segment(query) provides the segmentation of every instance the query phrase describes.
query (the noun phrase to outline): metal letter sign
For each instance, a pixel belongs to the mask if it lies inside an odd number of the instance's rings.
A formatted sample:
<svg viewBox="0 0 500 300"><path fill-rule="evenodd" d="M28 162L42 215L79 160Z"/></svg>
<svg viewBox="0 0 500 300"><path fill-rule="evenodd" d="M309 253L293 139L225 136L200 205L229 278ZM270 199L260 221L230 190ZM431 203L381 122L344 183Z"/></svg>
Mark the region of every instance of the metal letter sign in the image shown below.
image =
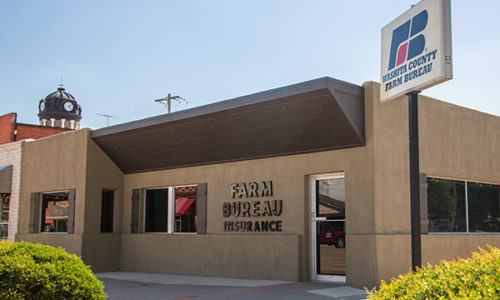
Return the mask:
<svg viewBox="0 0 500 300"><path fill-rule="evenodd" d="M451 24L450 7L450 0L423 0L386 26L382 28L381 73L380 99L382 103L396 98L405 94L422 90L452 78Z"/></svg>

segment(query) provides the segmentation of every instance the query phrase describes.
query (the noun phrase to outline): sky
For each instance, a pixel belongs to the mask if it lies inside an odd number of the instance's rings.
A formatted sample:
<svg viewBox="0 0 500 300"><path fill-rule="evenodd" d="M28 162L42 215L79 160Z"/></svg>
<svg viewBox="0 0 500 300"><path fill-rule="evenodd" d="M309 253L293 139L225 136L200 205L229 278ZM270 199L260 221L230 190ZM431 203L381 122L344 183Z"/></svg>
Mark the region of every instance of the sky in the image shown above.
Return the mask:
<svg viewBox="0 0 500 300"><path fill-rule="evenodd" d="M107 126L107 119L97 114L112 114L111 125L158 115L166 112L165 107L153 101L170 93L188 99L188 103L173 103L174 111L190 108L327 76L360 85L367 81L380 81L380 29L419 1L392 0L312 1L273 0L225 1L128 1L124 0L46 1L1 0L0 5L0 115L17 111L19 123L38 124L38 101L57 89L62 80L67 92L71 93L82 107L82 126L98 128ZM499 0L452 0L453 80L425 90L422 94L459 105L500 116L499 79L494 75L500 68L500 27L498 23Z"/></svg>

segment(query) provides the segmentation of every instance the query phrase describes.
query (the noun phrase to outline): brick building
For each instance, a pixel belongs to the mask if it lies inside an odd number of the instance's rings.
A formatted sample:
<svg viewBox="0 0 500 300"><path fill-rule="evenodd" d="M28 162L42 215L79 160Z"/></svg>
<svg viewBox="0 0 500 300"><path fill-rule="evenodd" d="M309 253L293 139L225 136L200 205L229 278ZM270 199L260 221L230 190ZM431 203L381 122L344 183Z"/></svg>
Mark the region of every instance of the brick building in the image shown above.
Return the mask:
<svg viewBox="0 0 500 300"><path fill-rule="evenodd" d="M0 145L28 139L36 139L72 130L65 128L49 127L47 126L17 123L17 113L8 113L0 117Z"/></svg>

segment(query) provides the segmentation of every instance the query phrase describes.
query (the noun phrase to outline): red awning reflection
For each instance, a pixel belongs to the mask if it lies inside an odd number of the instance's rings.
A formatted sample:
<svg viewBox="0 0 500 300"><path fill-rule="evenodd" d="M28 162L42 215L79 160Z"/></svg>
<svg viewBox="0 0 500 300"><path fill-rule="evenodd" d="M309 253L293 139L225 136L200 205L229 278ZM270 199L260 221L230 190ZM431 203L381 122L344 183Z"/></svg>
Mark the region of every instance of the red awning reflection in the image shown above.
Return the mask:
<svg viewBox="0 0 500 300"><path fill-rule="evenodd" d="M175 208L175 212L176 216L183 215L189 215L189 213L187 211L195 201L195 199L193 198L177 198L176 201Z"/></svg>

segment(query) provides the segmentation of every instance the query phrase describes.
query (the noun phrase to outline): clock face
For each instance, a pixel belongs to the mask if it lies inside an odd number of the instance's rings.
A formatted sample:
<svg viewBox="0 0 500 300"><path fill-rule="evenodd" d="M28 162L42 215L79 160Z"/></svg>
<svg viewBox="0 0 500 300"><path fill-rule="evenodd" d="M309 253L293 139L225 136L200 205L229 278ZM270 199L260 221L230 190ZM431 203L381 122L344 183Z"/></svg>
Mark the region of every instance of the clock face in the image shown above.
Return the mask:
<svg viewBox="0 0 500 300"><path fill-rule="evenodd" d="M72 102L68 101L64 103L64 109L69 112L73 110L74 106Z"/></svg>
<svg viewBox="0 0 500 300"><path fill-rule="evenodd" d="M40 111L44 111L45 109L45 103L46 102L42 101L39 106L40 110Z"/></svg>

